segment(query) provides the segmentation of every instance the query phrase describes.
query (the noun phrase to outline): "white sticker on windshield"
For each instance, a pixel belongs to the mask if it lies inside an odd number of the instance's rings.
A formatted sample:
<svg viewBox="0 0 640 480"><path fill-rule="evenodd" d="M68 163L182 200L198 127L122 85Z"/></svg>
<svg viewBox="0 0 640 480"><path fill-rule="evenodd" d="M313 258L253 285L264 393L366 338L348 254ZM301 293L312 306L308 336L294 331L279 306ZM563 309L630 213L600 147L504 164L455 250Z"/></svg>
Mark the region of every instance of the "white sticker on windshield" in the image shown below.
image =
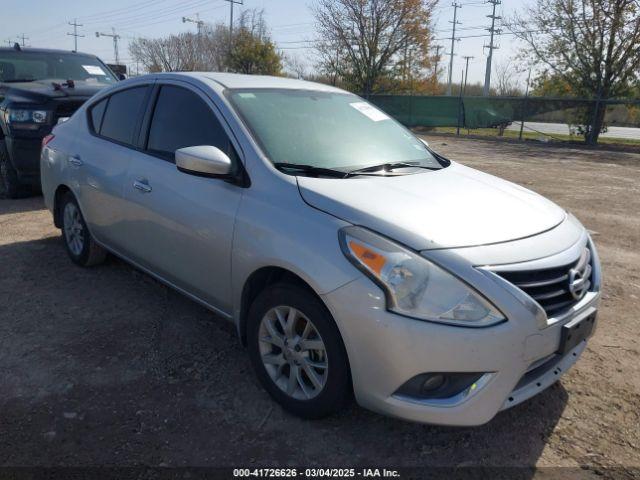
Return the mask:
<svg viewBox="0 0 640 480"><path fill-rule="evenodd" d="M106 74L102 68L98 66L90 65L85 65L81 66L85 69L85 71L91 75L95 75L106 76Z"/></svg>
<svg viewBox="0 0 640 480"><path fill-rule="evenodd" d="M350 107L351 106L372 120L376 122L384 120L389 119L389 118L385 113L381 111L369 104L365 102L356 102L354 103L350 103Z"/></svg>
<svg viewBox="0 0 640 480"><path fill-rule="evenodd" d="M256 98L254 93L239 93L240 98L248 98L252 99Z"/></svg>

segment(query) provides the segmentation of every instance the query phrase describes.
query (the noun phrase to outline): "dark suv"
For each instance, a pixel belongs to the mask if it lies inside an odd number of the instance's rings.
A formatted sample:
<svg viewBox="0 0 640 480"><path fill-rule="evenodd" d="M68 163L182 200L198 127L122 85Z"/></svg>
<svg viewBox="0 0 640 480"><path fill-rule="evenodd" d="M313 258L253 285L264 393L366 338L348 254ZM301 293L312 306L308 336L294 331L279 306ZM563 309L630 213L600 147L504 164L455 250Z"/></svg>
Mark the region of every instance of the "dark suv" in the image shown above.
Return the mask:
<svg viewBox="0 0 640 480"><path fill-rule="evenodd" d="M42 49L23 49L17 45L12 48L0 48L0 197L17 198L40 188L39 161L42 139L51 132L53 126L69 117L89 98L101 89L118 81L116 75L99 59L92 55L66 51Z"/></svg>

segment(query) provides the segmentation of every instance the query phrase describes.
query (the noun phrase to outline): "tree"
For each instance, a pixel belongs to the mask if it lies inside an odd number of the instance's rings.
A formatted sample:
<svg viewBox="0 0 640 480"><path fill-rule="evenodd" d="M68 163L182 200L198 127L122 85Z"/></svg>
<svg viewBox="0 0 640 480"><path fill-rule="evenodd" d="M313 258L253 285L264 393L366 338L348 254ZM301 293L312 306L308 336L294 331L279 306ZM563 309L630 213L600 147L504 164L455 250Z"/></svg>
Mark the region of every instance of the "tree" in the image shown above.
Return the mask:
<svg viewBox="0 0 640 480"><path fill-rule="evenodd" d="M496 63L495 68L495 77L497 94L501 96L522 96L524 93L518 84L518 73L510 60L507 60Z"/></svg>
<svg viewBox="0 0 640 480"><path fill-rule="evenodd" d="M198 61L199 42L195 34L187 33L183 33L178 35L170 35L169 37L157 39L137 38L132 41L129 46L129 50L132 57L136 62L140 62L148 72L173 71L190 71L199 69L201 66Z"/></svg>
<svg viewBox="0 0 640 480"><path fill-rule="evenodd" d="M526 44L524 55L537 65L543 65L542 74L555 76L567 82L573 92L582 97L601 99L613 98L628 93L640 70L640 3L636 0L538 0L535 5L527 9L526 13L515 17L509 27L514 35ZM605 108L595 108L600 103L595 101L590 114L591 120L585 130L585 139L592 144L596 144L604 121Z"/></svg>
<svg viewBox="0 0 640 480"><path fill-rule="evenodd" d="M430 24L436 0L316 0L313 9L320 38L317 48L320 58L320 71L326 75L334 75L334 84L340 76L353 90L368 96L385 83L402 81L407 82L422 76L431 63L429 48L432 36Z"/></svg>
<svg viewBox="0 0 640 480"><path fill-rule="evenodd" d="M209 25L202 26L199 33L184 33L156 39L138 38L131 42L129 48L133 60L142 64L145 70L150 72L171 71L220 71L229 70L244 73L280 75L282 68L282 60L268 34L262 11L256 10L244 10L234 24L233 47L230 53L229 44L229 27L223 24Z"/></svg>

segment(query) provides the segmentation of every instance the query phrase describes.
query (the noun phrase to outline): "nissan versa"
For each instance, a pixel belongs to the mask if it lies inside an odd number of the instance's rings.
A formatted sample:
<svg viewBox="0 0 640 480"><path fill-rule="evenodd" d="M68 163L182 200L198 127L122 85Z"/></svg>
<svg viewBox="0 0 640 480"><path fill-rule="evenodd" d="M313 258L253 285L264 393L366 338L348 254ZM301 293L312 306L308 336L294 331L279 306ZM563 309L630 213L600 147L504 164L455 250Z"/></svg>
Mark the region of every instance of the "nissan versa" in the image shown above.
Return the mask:
<svg viewBox="0 0 640 480"><path fill-rule="evenodd" d="M110 251L236 324L259 380L278 403L293 413L312 419L338 410L352 396L365 408L414 421L454 425L476 425L548 388L577 361L594 329L601 281L598 254L586 230L571 214L531 191L443 158L393 119L360 98L333 87L291 79L212 73L155 74L125 81L102 90L42 142L41 173L44 196L72 260L83 266L98 264Z"/></svg>

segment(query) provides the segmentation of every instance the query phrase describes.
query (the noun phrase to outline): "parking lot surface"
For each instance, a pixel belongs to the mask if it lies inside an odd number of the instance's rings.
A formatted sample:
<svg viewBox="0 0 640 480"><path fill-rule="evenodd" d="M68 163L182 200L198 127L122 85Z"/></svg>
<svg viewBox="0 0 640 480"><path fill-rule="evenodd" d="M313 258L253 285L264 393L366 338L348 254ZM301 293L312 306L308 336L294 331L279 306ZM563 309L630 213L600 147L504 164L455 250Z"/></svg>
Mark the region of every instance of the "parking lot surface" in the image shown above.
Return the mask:
<svg viewBox="0 0 640 480"><path fill-rule="evenodd" d="M41 197L19 200L0 200L0 465L100 465L237 466L285 465L326 466L368 465L393 466L449 466L494 465L585 466L593 474L607 467L619 467L625 475L640 464L640 348L638 344L640 303L640 155L437 137L427 137L434 149L462 163L508 179L547 196L575 214L592 231L604 266L604 290L598 329L582 359L560 382L530 401L502 413L486 425L474 428L443 428L409 423L373 414L354 405L341 414L319 421L303 421L282 411L259 386L232 325L114 257L101 267L82 269L71 263Z"/></svg>

